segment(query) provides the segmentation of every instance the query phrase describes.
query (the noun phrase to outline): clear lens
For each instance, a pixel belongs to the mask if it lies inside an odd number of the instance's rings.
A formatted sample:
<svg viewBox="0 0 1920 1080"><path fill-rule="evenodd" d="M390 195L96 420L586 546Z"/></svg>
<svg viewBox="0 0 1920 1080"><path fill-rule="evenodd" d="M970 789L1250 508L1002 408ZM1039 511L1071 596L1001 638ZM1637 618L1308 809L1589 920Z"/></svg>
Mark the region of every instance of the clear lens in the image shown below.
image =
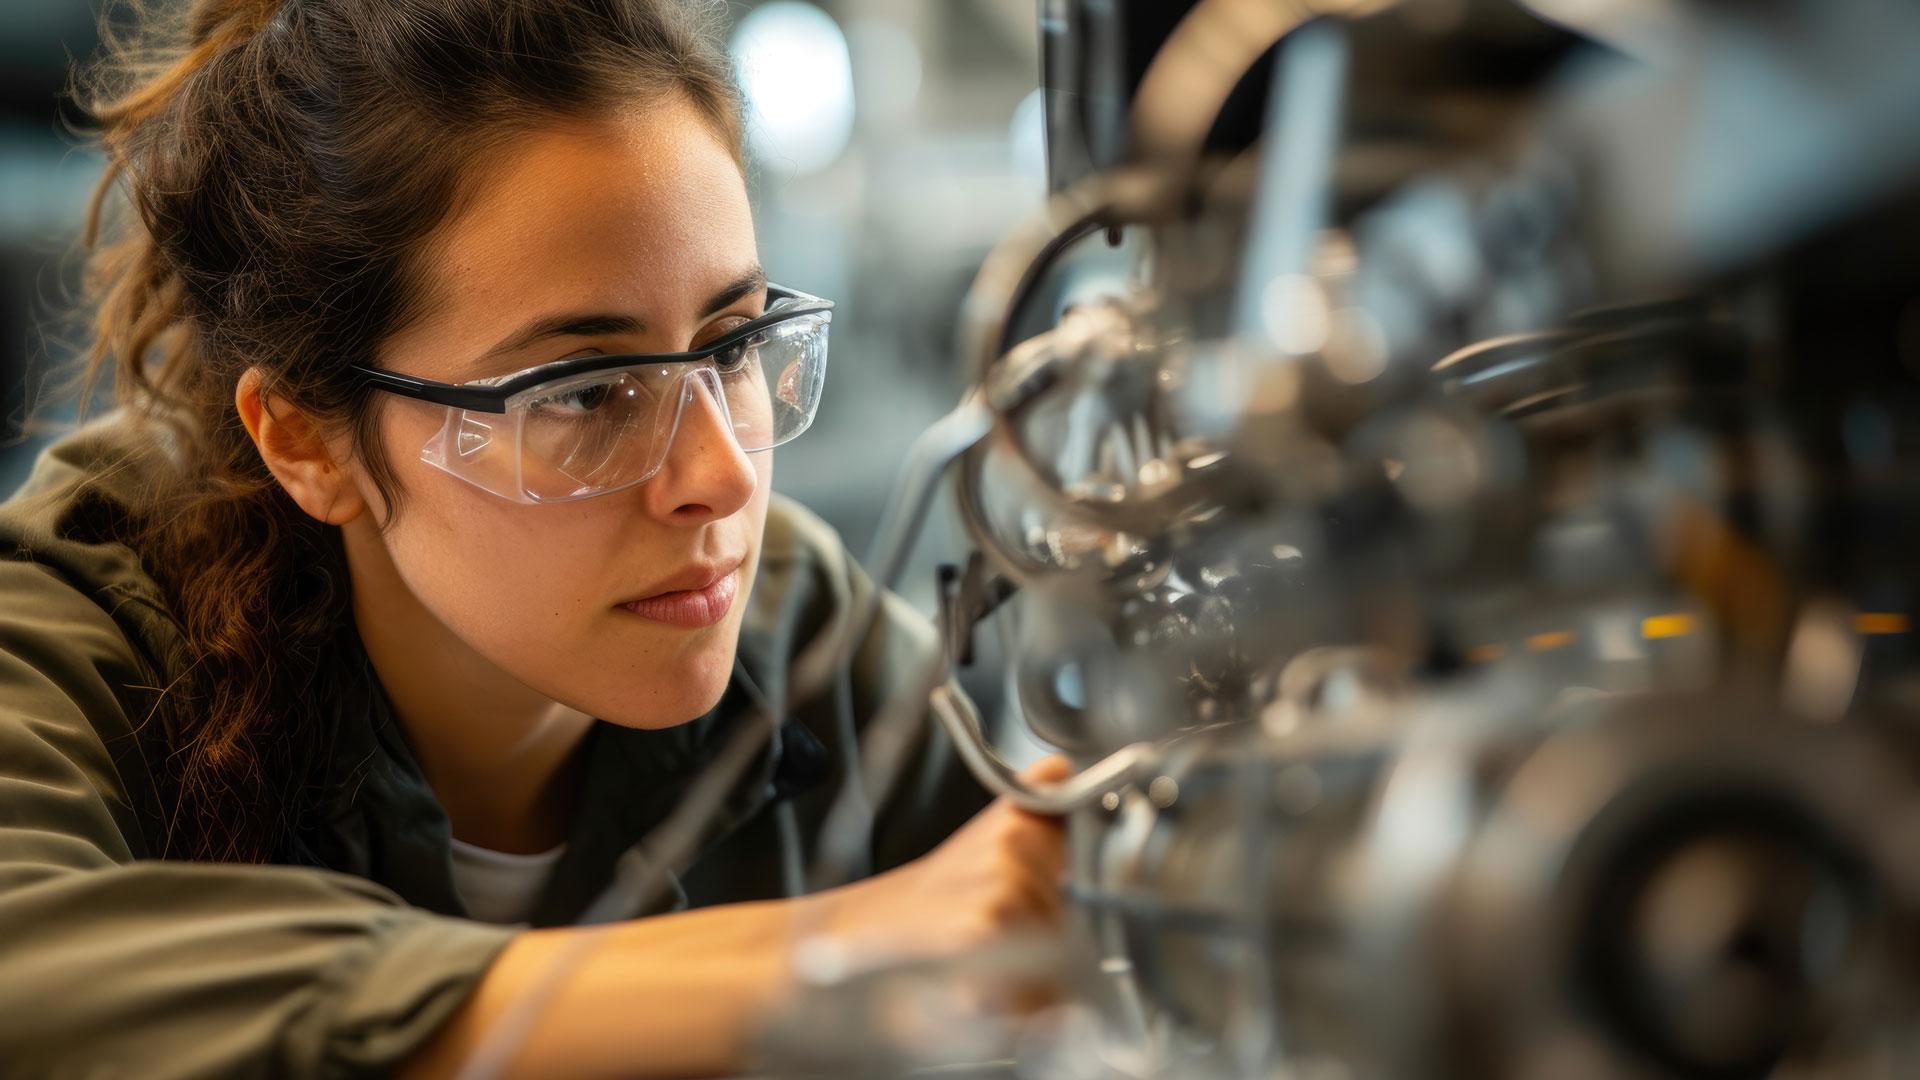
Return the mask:
<svg viewBox="0 0 1920 1080"><path fill-rule="evenodd" d="M765 332L766 342L757 348L758 362L770 410L767 447L778 445L800 434L810 425L817 410L826 371L828 318L824 314L800 317L777 325Z"/></svg>
<svg viewBox="0 0 1920 1080"><path fill-rule="evenodd" d="M531 390L509 410L519 417L521 482L528 496L539 501L573 498L638 482L650 472L676 411L684 369L679 365L656 365L583 376Z"/></svg>
<svg viewBox="0 0 1920 1080"><path fill-rule="evenodd" d="M511 400L505 416L452 410L446 428L426 450L426 460L504 497L539 502L578 499L633 486L650 478L664 462L677 430L705 409L714 409L744 451L763 451L792 439L812 424L824 382L829 314L800 315L777 323L724 352L700 361L648 364L577 376L532 388Z"/></svg>

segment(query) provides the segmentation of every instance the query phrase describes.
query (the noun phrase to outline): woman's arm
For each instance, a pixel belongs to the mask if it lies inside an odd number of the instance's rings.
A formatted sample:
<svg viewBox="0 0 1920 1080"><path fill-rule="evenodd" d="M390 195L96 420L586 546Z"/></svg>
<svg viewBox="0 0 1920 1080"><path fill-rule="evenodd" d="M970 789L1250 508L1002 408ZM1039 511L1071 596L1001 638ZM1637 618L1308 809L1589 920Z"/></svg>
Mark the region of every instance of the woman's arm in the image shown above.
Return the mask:
<svg viewBox="0 0 1920 1080"><path fill-rule="evenodd" d="M501 953L452 1022L398 1074L405 1078L454 1077L488 1041L534 995L545 995L556 966L570 967L551 996L541 1002L504 1075L536 1077L703 1077L736 1074L745 1068L745 1049L758 1019L781 1002L788 988L792 902L765 902L717 907L595 928L564 928L523 932Z"/></svg>
<svg viewBox="0 0 1920 1080"><path fill-rule="evenodd" d="M147 831L153 799L121 690L155 683L106 609L45 566L0 559L0 1072L10 1076L336 1076L385 1074L420 1048L458 1009L514 931L411 909L389 890L357 877L306 869L157 860L162 842Z"/></svg>
<svg viewBox="0 0 1920 1080"><path fill-rule="evenodd" d="M821 935L860 951L882 950L919 955L962 953L999 937L1050 923L1057 917L1063 845L1060 823L1031 815L1003 801L992 805L926 857L875 878L797 900L728 905L605 927L524 932L500 955L453 1021L400 1074L409 1079L456 1076L489 1039L533 995L542 995L558 964L563 979L550 999L538 1004L524 1040L513 1052L506 1075L536 1077L705 1077L738 1074L751 1066L746 1053L759 1023L782 1003L792 984L790 960L801 935ZM1056 780L1067 768L1060 759L1048 759L1028 771L1036 781Z"/></svg>

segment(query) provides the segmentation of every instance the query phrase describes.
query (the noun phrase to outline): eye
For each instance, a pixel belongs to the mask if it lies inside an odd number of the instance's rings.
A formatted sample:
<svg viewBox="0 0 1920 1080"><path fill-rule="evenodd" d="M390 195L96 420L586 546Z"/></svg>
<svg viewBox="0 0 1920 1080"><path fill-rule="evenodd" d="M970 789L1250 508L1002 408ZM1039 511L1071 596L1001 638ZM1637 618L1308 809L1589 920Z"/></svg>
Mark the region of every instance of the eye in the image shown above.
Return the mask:
<svg viewBox="0 0 1920 1080"><path fill-rule="evenodd" d="M615 384L605 382L584 385L552 394L530 404L533 409L543 414L555 417L576 417L590 415L606 406L615 389Z"/></svg>
<svg viewBox="0 0 1920 1080"><path fill-rule="evenodd" d="M752 352L765 342L765 334L756 334L732 344L711 356L710 361L722 374L736 372L751 360ZM751 321L748 316L730 316L716 327L717 331L708 338L708 342L717 341Z"/></svg>
<svg viewBox="0 0 1920 1080"><path fill-rule="evenodd" d="M734 343L712 357L712 361L717 369L723 373L732 373L740 370L752 361L754 353L765 343L766 333L757 333Z"/></svg>

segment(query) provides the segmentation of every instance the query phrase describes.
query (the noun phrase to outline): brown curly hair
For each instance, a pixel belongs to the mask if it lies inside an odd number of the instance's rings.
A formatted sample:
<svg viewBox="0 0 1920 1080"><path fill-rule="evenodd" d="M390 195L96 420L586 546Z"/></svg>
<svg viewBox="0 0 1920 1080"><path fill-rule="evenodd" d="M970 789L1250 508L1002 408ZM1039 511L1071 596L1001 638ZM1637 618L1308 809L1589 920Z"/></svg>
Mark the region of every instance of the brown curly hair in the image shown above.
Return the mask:
<svg viewBox="0 0 1920 1080"><path fill-rule="evenodd" d="M140 510L131 543L164 591L192 655L157 711L168 742L167 785L178 803L168 841L170 853L232 862L276 859L297 823L326 737L321 679L350 620L348 579L337 530L304 516L268 472L233 407L237 381L249 367L261 370L263 394L295 406L329 430L344 432L395 511L401 495L372 435L378 409L349 372L429 305L420 271L428 236L453 214L486 154L527 129L677 94L697 105L739 155L741 100L716 35L714 5L658 0L194 0L182 9L119 8L107 16L107 53L75 85L109 163L87 220L88 302L95 322L82 376L83 401L108 377L121 408L172 433L183 468Z"/></svg>

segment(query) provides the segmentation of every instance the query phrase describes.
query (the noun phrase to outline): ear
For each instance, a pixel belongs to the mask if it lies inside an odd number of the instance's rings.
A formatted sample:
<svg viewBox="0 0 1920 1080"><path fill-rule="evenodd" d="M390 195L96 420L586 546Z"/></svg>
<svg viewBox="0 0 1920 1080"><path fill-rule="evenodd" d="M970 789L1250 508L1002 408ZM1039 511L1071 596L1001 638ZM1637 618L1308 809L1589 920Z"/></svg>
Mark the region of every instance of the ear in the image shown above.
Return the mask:
<svg viewBox="0 0 1920 1080"><path fill-rule="evenodd" d="M326 524L341 525L360 516L367 508L363 497L315 423L297 408L283 401L275 401L263 392L264 376L258 367L251 367L243 373L236 386L235 407L261 457L281 486L308 515Z"/></svg>

